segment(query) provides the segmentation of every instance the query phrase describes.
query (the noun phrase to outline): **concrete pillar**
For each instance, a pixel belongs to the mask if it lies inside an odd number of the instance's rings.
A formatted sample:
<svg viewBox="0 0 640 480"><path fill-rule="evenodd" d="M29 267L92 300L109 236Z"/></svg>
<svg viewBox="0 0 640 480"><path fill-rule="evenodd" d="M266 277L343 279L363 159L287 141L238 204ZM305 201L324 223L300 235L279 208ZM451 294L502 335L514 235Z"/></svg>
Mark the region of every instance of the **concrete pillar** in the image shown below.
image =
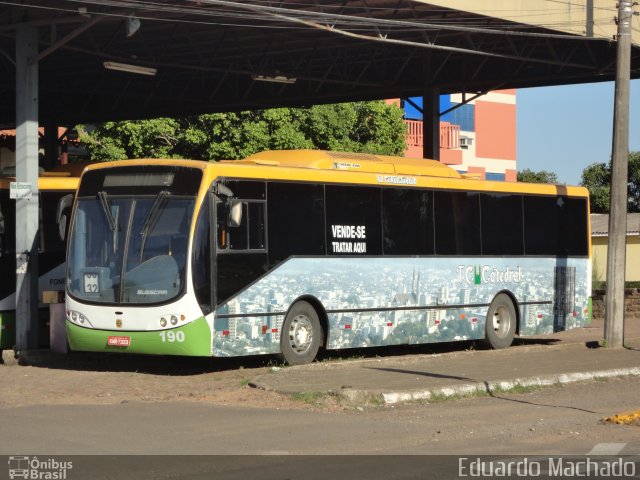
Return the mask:
<svg viewBox="0 0 640 480"><path fill-rule="evenodd" d="M16 179L21 197L16 199L16 275L16 350L20 351L38 348L38 237L39 215L38 172L38 64L31 61L36 58L38 51L38 42L37 29L33 27L20 27L16 33Z"/></svg>

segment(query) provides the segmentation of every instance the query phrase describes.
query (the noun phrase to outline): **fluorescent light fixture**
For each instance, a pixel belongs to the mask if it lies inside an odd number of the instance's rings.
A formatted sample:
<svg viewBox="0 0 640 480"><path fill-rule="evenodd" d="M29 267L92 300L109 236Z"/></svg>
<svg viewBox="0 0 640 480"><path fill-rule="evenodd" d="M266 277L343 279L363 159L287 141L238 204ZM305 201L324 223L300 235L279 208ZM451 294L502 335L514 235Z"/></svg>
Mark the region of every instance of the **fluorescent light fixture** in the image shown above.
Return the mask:
<svg viewBox="0 0 640 480"><path fill-rule="evenodd" d="M272 76L266 75L252 75L252 79L258 81L289 84L294 84L297 79L295 78L291 78L281 75L276 75Z"/></svg>
<svg viewBox="0 0 640 480"><path fill-rule="evenodd" d="M141 66L128 64L109 61L102 62L105 69L114 70L138 74L151 76L155 76L157 72L156 68L145 67Z"/></svg>

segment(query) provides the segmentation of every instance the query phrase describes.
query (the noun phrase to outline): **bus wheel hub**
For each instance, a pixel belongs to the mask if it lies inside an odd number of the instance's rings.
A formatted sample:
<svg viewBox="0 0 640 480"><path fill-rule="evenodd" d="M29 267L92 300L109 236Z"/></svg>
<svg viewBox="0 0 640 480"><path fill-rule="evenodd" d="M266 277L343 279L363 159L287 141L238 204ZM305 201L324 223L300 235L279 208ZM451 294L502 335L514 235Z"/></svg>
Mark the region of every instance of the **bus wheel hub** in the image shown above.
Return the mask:
<svg viewBox="0 0 640 480"><path fill-rule="evenodd" d="M312 327L310 322L306 316L302 315L298 315L292 320L289 332L290 341L292 348L296 351L301 352L307 349L311 343L312 339Z"/></svg>

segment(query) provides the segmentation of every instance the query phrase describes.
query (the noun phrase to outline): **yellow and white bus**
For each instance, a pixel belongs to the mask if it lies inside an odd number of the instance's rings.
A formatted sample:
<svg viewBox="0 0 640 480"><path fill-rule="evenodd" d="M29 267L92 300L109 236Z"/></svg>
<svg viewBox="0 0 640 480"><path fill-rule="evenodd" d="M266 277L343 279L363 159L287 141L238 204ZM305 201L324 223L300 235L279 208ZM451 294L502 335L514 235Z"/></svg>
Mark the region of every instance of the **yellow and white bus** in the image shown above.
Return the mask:
<svg viewBox="0 0 640 480"><path fill-rule="evenodd" d="M63 234L70 216L73 199L80 178L71 176L60 167L58 172L45 172L38 178L40 217L38 251L39 276L38 285L38 294L41 301L43 291L64 292L65 278L65 260L66 246ZM10 198L10 184L16 180L12 177L0 177L0 350L14 348L16 330L15 319L16 297L16 253L15 249L16 231L16 201ZM44 347L49 345L49 336L46 324L49 319L49 312L41 302L39 320L40 330L39 346ZM63 222L61 230L59 222Z"/></svg>
<svg viewBox="0 0 640 480"><path fill-rule="evenodd" d="M263 152L239 161L137 160L104 163L89 167L82 176L74 207L69 239L66 281L67 333L72 350L206 356L276 354L290 364L313 362L320 348L330 349L482 339L493 348L509 347L515 335L543 334L581 326L589 321L591 282L588 191L581 187L484 181L468 178L436 161L363 154L303 150Z"/></svg>

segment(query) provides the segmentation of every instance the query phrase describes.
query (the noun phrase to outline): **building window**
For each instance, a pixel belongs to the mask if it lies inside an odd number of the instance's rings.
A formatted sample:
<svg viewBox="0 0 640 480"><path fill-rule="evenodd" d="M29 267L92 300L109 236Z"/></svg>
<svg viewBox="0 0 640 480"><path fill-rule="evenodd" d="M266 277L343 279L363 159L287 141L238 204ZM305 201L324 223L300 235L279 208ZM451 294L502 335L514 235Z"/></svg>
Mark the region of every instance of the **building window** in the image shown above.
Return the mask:
<svg viewBox="0 0 640 480"><path fill-rule="evenodd" d="M459 106L453 110L448 114L450 123L460 125L461 131L475 132L475 105L469 104L460 105L452 102L451 107Z"/></svg>

